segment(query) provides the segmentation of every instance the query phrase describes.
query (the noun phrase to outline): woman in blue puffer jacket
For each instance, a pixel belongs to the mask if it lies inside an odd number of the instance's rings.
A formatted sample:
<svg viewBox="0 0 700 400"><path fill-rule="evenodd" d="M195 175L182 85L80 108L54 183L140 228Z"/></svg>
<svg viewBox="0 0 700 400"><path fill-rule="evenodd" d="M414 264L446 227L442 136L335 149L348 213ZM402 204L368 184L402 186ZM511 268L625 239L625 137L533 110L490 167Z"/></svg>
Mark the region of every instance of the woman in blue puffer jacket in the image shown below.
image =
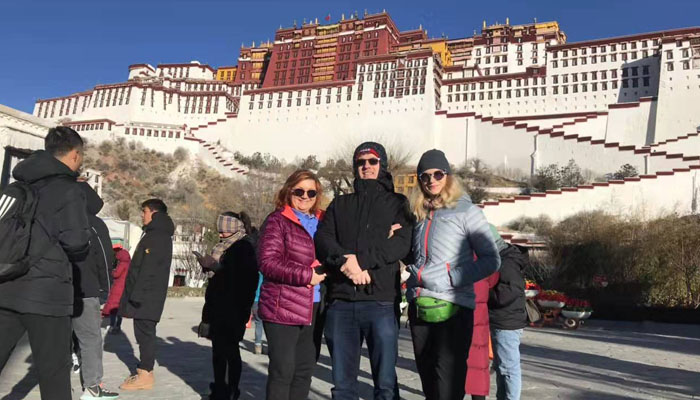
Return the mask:
<svg viewBox="0 0 700 400"><path fill-rule="evenodd" d="M463 400L468 355L471 342L475 301L473 284L497 271L500 265L500 258L488 224L482 212L464 192L457 178L451 175L450 166L443 152L438 150L430 150L423 154L418 164L417 173L420 180L420 190L415 190L411 203L412 209L417 219L413 236L413 263L407 267L411 275L407 282L407 298L409 302L409 316L416 362L426 400Z"/></svg>

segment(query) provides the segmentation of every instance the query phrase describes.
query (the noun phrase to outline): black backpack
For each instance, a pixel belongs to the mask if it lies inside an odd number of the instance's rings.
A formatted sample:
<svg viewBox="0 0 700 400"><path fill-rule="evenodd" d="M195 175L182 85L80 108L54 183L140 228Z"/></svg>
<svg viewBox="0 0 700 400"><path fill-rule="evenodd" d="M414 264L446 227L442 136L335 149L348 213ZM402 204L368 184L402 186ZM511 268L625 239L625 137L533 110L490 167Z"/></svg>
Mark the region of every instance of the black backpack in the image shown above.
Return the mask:
<svg viewBox="0 0 700 400"><path fill-rule="evenodd" d="M16 279L26 274L34 260L28 256L31 239L32 226L36 222L35 217L38 200L38 190L26 182L16 181L5 188L0 196L0 283Z"/></svg>

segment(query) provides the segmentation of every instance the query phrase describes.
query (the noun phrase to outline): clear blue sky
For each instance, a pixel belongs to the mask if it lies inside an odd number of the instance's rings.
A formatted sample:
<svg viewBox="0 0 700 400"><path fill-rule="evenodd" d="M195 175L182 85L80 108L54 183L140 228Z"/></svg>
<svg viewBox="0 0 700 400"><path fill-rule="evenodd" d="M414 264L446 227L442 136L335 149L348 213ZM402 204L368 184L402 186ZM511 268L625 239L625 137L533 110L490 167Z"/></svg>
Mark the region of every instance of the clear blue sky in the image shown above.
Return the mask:
<svg viewBox="0 0 700 400"><path fill-rule="evenodd" d="M700 25L700 0L514 0L486 1L461 0L425 1L295 1L269 1L91 0L0 0L0 103L31 113L35 99L60 96L87 89L99 84L126 81L129 64L140 63L156 64L197 60L215 67L235 64L240 45L273 38L275 29L318 16L321 23L329 13L334 21L357 10L361 16L365 9L372 13L387 9L401 30L417 28L421 23L432 37L444 34L451 38L470 36L485 18L488 23L503 22L509 17L512 24L551 20L557 20L571 41L575 41L667 29Z"/></svg>

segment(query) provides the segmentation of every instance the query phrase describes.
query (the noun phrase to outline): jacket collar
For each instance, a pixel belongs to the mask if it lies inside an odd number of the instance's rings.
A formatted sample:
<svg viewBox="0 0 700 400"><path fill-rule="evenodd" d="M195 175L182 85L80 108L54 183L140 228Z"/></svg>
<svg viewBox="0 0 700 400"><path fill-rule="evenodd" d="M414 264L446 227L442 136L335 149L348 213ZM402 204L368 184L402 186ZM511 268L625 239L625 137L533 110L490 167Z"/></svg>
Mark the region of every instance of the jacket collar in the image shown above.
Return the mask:
<svg viewBox="0 0 700 400"><path fill-rule="evenodd" d="M393 193L395 190L392 176L385 168L380 169L378 178L374 180L364 180L360 178L356 168L354 171L354 175L353 188L356 193L366 192L370 193L374 192L385 191Z"/></svg>
<svg viewBox="0 0 700 400"><path fill-rule="evenodd" d="M285 206L281 211L282 216L301 226L301 222L290 205L286 205ZM324 215L324 212L320 210L317 210L315 214L316 218L320 221L321 221Z"/></svg>

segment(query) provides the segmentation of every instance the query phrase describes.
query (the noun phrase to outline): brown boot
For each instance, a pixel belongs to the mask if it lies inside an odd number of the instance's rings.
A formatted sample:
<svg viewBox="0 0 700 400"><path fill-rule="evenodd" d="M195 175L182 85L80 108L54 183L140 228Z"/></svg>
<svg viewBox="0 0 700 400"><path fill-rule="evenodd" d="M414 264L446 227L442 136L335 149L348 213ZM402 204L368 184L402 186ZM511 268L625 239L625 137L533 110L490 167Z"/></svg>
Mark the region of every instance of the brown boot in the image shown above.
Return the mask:
<svg viewBox="0 0 700 400"><path fill-rule="evenodd" d="M148 390L152 389L155 381L153 371L146 371L141 369L137 369L137 374L131 376L127 378L124 382L119 388L122 390Z"/></svg>

